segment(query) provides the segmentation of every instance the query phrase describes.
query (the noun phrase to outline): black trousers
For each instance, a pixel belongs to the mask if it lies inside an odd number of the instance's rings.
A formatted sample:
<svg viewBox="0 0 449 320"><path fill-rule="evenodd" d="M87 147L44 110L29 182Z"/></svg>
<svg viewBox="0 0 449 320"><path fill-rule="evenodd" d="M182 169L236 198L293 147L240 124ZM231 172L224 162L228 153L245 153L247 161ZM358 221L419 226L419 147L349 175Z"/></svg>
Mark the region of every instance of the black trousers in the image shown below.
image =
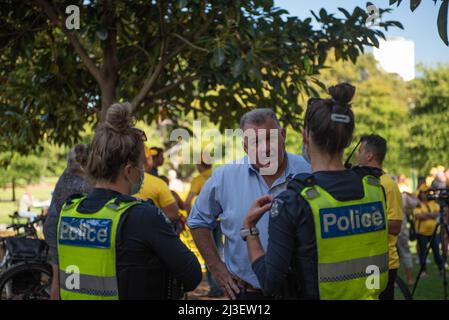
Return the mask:
<svg viewBox="0 0 449 320"><path fill-rule="evenodd" d="M395 290L394 286L397 274L398 269L390 269L388 273L388 281L387 286L384 291L380 294L379 299L380 300L394 300L394 290Z"/></svg>

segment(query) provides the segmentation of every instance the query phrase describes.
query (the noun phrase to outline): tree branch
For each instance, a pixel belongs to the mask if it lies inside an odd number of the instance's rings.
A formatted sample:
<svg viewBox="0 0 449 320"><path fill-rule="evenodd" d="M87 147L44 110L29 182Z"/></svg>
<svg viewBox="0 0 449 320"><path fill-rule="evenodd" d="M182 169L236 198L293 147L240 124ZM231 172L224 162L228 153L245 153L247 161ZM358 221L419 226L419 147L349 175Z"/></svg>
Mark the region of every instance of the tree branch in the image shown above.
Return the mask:
<svg viewBox="0 0 449 320"><path fill-rule="evenodd" d="M193 76L188 76L179 80L172 84L164 87L153 93L150 93L148 97L150 98L154 98L164 94L174 89L180 85L187 82L191 82L200 79L200 76L198 75L191 75Z"/></svg>
<svg viewBox="0 0 449 320"><path fill-rule="evenodd" d="M194 49L207 53L209 53L209 50L206 49L198 46L194 44L187 39L176 33L171 33L169 34L179 39L189 46L193 48Z"/></svg>
<svg viewBox="0 0 449 320"><path fill-rule="evenodd" d="M55 9L45 0L37 0L38 5L43 9L51 21L55 26L60 28L68 38L77 54L78 54L88 70L91 74L96 80L100 86L104 85L104 79L102 74L99 68L95 64L89 57L85 49L76 34L72 33L67 30L63 21L59 18L57 13Z"/></svg>
<svg viewBox="0 0 449 320"><path fill-rule="evenodd" d="M143 100L157 80L163 69L167 60L166 59L165 53L168 41L165 32L164 14L162 6L165 2L161 0L159 6L159 18L160 32L162 41L159 56L159 60L155 68L151 67L144 81L144 85L139 92L134 98L131 104L133 112L135 112L138 106Z"/></svg>

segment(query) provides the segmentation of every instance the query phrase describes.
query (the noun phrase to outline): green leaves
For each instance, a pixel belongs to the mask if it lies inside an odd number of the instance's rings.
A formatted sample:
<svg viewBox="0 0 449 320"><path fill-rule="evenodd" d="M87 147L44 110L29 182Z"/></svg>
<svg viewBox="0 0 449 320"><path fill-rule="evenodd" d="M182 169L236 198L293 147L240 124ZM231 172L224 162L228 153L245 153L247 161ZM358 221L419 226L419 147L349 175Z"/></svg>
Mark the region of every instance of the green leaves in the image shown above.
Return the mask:
<svg viewBox="0 0 449 320"><path fill-rule="evenodd" d="M438 20L437 22L438 30L440 37L444 43L448 46L449 46L448 35L448 18L449 0L443 0L443 2L440 7L438 15Z"/></svg>
<svg viewBox="0 0 449 320"><path fill-rule="evenodd" d="M112 85L119 101L132 101L143 88L148 74L154 75L150 88L137 109L136 117L150 122L162 116L175 120L191 113L207 116L223 128L235 126L237 120L249 107L272 107L284 119L284 123L299 129L302 122L301 97L315 94L320 83L318 77L325 67L325 62L330 52L342 59L355 62L365 46L377 45L377 39L384 36L381 31L365 27L367 12L358 7L351 11L340 7L345 18L339 18L323 9L315 16L321 27L316 28L310 17L303 20L288 16L285 10L275 7L272 0L231 1L215 0L208 1L192 0L165 1L162 7L160 1L137 0L114 2L110 6L101 1L87 1L81 7L81 30L74 31L90 60L101 71L107 83ZM30 152L32 143L40 144L44 141L64 145L72 145L78 141L84 124L95 125L101 111L102 92L100 86L86 66L86 61L79 56L65 34L53 25L40 9L23 2L5 0L0 3L0 11L9 13L0 16L0 84L2 91L0 102L7 109L0 109L1 118L0 125L0 148ZM51 2L57 11L63 12L68 0ZM400 25L386 20L381 28ZM162 66L156 74L156 67L162 60ZM119 70L114 74L111 62ZM161 43L167 43L164 51Z"/></svg>
<svg viewBox="0 0 449 320"><path fill-rule="evenodd" d="M441 4L439 9L437 23L438 32L441 39L447 46L449 46L448 35L448 18L447 20L449 5L449 0L441 0ZM422 3L422 0L410 0L410 10L413 11ZM401 4L402 0L390 0L390 5L397 3L397 7ZM436 4L438 0L433 0L434 4Z"/></svg>
<svg viewBox="0 0 449 320"><path fill-rule="evenodd" d="M410 10L413 12L420 4L422 0L410 0Z"/></svg>

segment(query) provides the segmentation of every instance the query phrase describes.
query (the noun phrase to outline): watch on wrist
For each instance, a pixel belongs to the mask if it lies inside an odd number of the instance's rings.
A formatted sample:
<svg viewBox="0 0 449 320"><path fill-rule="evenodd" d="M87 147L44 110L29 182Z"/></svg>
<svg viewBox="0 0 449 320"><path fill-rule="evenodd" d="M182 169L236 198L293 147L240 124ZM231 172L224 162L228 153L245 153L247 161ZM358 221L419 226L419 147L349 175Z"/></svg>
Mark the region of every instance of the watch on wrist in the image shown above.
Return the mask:
<svg viewBox="0 0 449 320"><path fill-rule="evenodd" d="M246 228L242 228L240 231L241 236L244 241L246 241L247 237L251 235L252 236L260 235L259 234L259 229L258 231L257 227L253 226L254 227Z"/></svg>

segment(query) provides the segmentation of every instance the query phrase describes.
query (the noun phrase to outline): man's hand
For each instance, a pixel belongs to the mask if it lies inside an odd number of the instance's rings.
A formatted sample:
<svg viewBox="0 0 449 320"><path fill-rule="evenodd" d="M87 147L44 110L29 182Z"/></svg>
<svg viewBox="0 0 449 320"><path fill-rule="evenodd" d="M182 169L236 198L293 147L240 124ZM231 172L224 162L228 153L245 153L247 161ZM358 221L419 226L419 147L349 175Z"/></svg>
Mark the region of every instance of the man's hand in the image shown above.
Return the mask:
<svg viewBox="0 0 449 320"><path fill-rule="evenodd" d="M237 285L236 281L229 272L225 264L221 261L214 265L210 265L209 268L210 271L217 282L221 287L223 291L229 299L235 300L237 294L241 291Z"/></svg>
<svg viewBox="0 0 449 320"><path fill-rule="evenodd" d="M249 228L255 226L265 212L270 209L270 208L272 204L272 196L268 195L266 195L256 199L256 200L248 210L247 214L244 220L244 225L243 223L244 228Z"/></svg>

